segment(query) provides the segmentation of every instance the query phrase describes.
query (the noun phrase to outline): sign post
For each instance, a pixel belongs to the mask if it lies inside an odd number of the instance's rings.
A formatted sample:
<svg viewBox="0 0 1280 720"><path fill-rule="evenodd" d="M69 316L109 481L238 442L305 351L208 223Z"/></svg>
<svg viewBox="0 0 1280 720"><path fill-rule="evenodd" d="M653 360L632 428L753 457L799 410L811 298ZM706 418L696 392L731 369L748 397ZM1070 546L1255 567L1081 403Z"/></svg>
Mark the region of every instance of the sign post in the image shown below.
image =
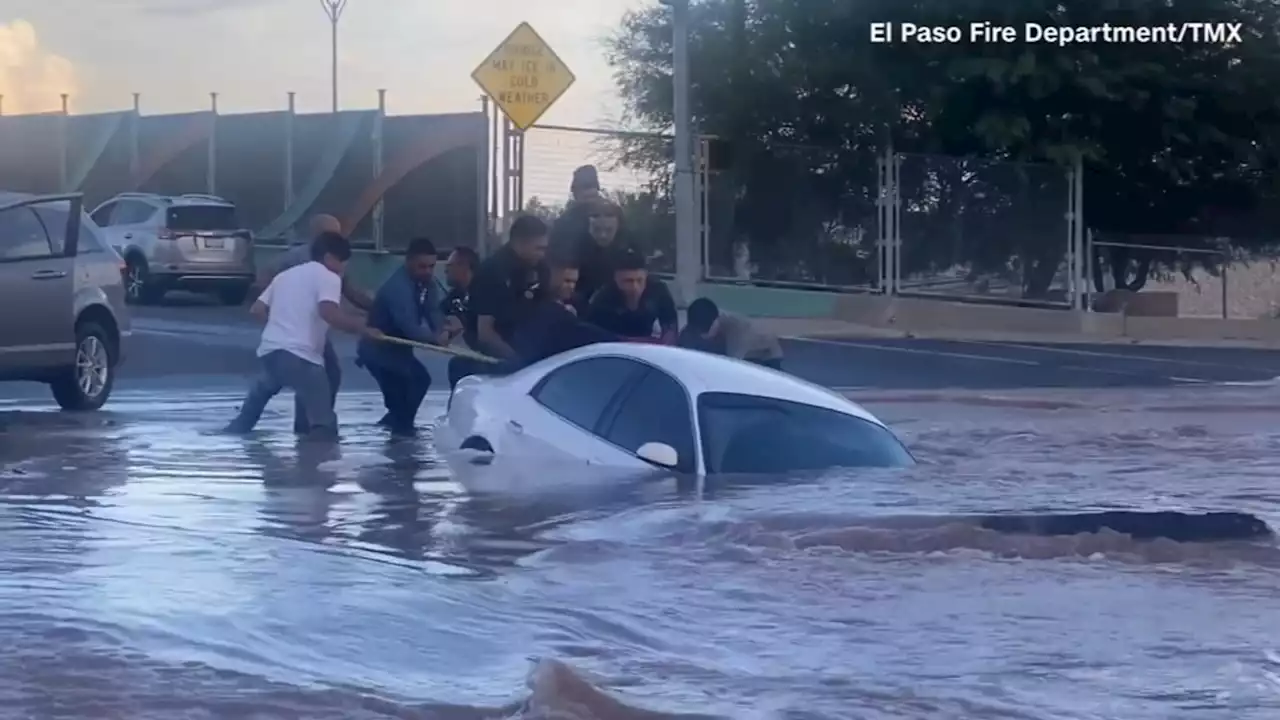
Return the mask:
<svg viewBox="0 0 1280 720"><path fill-rule="evenodd" d="M523 22L473 71L472 78L507 116L514 127L521 131L527 130L566 92L576 79L573 74L550 47L527 22Z"/></svg>

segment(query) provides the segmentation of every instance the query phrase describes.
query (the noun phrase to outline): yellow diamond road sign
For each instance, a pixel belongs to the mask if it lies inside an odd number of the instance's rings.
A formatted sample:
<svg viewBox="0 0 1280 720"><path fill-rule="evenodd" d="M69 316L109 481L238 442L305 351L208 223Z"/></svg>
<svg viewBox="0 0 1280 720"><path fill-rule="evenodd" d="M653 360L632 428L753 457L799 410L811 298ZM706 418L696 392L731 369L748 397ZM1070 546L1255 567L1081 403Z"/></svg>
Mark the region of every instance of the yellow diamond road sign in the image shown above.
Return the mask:
<svg viewBox="0 0 1280 720"><path fill-rule="evenodd" d="M472 72L472 78L494 101L518 129L525 130L532 126L577 79L555 53L527 22L521 24Z"/></svg>

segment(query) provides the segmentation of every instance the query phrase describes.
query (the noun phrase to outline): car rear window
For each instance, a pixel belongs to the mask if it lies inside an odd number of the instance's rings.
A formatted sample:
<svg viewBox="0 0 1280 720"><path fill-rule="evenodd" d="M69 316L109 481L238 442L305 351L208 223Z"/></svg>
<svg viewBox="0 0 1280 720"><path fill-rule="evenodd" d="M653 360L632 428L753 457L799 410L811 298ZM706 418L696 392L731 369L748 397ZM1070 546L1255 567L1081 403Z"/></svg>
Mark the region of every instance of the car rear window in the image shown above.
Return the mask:
<svg viewBox="0 0 1280 720"><path fill-rule="evenodd" d="M234 207L218 205L184 205L168 208L166 216L166 227L172 230L185 231L232 231L240 229Z"/></svg>
<svg viewBox="0 0 1280 720"><path fill-rule="evenodd" d="M731 473L784 473L842 467L903 467L915 464L911 454L889 430L875 423L828 409L795 402L736 393L703 393L698 399L698 415L706 469L709 474Z"/></svg>

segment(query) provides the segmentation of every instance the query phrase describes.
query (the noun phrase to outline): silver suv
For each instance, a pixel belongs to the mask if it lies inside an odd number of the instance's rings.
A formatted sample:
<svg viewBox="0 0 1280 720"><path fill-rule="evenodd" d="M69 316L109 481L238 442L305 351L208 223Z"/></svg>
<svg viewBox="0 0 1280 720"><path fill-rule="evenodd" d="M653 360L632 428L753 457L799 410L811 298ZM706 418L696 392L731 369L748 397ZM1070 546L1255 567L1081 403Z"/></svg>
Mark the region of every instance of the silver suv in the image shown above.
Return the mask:
<svg viewBox="0 0 1280 720"><path fill-rule="evenodd" d="M217 196L202 194L171 196L143 193L127 193L116 196L95 209L90 216L127 263L126 282L129 303L148 304L159 302L170 289L215 293L225 304L236 305L243 303L255 279L253 235L238 223L234 204Z"/></svg>
<svg viewBox="0 0 1280 720"><path fill-rule="evenodd" d="M59 406L71 410L92 410L103 406L112 391L117 367L124 357L122 341L130 335L130 322L124 300L123 261L100 235L93 222L83 213L81 195L34 196L0 191L0 380L48 382Z"/></svg>

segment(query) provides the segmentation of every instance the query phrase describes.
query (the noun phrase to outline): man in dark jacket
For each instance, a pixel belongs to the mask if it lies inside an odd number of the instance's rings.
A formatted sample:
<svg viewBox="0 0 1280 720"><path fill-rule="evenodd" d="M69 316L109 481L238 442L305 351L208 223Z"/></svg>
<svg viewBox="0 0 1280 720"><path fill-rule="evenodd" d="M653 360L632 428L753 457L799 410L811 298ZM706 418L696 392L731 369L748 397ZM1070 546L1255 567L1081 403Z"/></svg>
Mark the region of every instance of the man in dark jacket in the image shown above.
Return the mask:
<svg viewBox="0 0 1280 720"><path fill-rule="evenodd" d="M567 252L571 252L574 247L588 232L589 218L593 204L601 196L601 192L597 169L592 165L585 165L577 168L573 174L570 187L571 199L561 214L553 224L549 238L549 247L551 252L558 255Z"/></svg>
<svg viewBox="0 0 1280 720"><path fill-rule="evenodd" d="M434 276L438 253L429 238L417 238L409 244L403 266L395 271L377 291L368 318L368 325L389 336L421 343L447 346L461 327L447 327L442 312L443 293ZM363 338L357 347L357 360L373 377L381 389L387 413L380 422L399 435L413 433L416 415L430 387L431 379L429 372L415 357L413 347Z"/></svg>
<svg viewBox="0 0 1280 720"><path fill-rule="evenodd" d="M612 262L614 270L612 281L595 293L589 304L585 321L629 340L656 341L666 344L675 344L678 332L678 312L669 288L659 279L649 277L643 256L631 251L625 251L616 255Z"/></svg>
<svg viewBox="0 0 1280 720"><path fill-rule="evenodd" d="M615 258L623 253L640 254L640 250L623 235L621 206L600 198L589 207L588 232L579 239L573 248L572 258L579 269L579 277L577 285L577 302L585 306L600 289L612 284L614 271L613 263Z"/></svg>

